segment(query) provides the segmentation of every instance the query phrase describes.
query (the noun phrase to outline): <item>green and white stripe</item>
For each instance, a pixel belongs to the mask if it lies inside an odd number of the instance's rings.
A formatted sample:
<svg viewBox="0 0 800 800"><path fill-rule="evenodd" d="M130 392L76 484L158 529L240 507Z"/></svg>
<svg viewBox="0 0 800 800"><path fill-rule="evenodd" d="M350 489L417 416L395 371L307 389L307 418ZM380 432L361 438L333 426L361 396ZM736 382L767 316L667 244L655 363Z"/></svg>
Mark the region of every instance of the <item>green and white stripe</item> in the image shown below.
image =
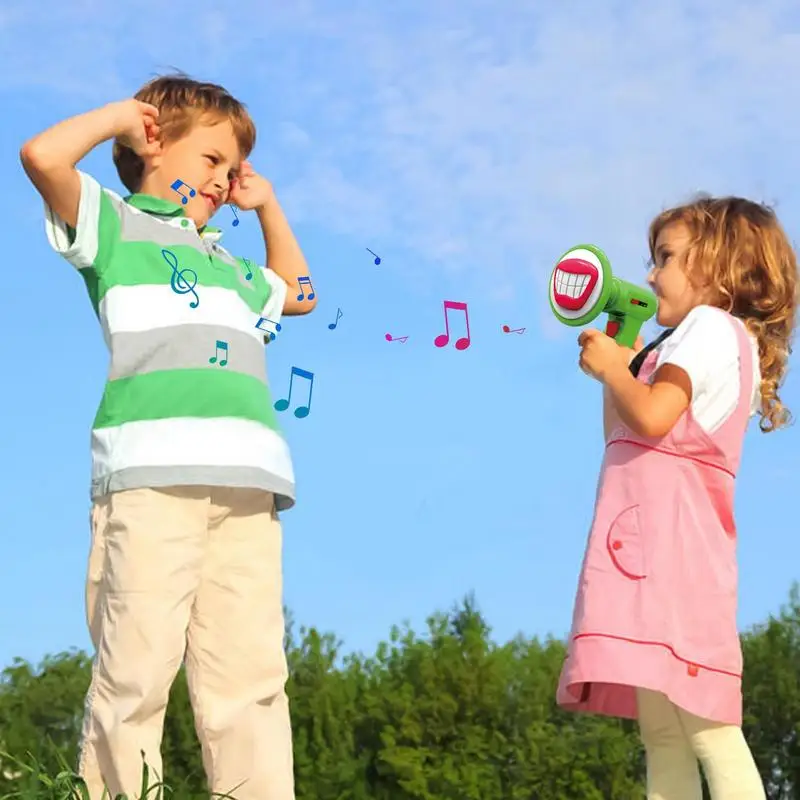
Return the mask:
<svg viewBox="0 0 800 800"><path fill-rule="evenodd" d="M264 332L254 327L261 315L278 323L288 287L274 272L262 267L252 269L252 280L244 279L249 267L219 246L220 231L206 228L199 234L178 203L139 194L123 199L81 172L81 196L77 228L74 232L46 206L46 229L51 246L78 269L84 280L110 353L109 374L92 431L92 497L131 488L197 484L257 488L275 493L278 511L292 507L295 498L294 475L288 448L280 432L268 385L264 353ZM178 294L170 287L174 272L161 251L167 248L177 258L178 270L195 272L198 307L192 308L194 293ZM215 354L217 340L228 343L227 366L208 363Z"/></svg>

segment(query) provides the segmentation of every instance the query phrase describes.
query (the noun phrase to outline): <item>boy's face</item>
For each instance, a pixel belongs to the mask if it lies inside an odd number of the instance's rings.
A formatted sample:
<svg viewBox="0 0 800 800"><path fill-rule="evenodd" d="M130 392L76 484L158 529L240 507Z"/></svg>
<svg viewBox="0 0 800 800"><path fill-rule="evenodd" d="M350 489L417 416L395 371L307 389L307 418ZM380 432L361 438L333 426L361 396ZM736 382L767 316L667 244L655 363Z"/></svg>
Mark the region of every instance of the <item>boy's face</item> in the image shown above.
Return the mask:
<svg viewBox="0 0 800 800"><path fill-rule="evenodd" d="M229 197L231 181L239 174L241 155L231 122L227 120L216 122L199 119L192 127L188 134L177 140L164 143L159 155L152 158L141 192L182 204L181 194L188 199L183 206L185 215L193 220L198 228L202 228ZM180 185L177 191L171 187L178 179L188 186ZM195 190L194 196L190 196L190 188Z"/></svg>

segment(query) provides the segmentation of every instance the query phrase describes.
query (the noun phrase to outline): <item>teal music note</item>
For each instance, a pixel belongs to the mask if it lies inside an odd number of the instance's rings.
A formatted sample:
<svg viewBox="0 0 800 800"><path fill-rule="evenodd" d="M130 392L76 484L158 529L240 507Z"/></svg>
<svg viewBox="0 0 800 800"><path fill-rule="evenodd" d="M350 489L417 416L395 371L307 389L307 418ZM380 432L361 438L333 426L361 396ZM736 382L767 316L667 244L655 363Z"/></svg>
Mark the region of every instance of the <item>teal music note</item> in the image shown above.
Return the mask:
<svg viewBox="0 0 800 800"><path fill-rule="evenodd" d="M253 273L250 266L250 262L245 258L243 256L242 261L244 262L246 267L248 271L248 274L244 276L247 281L251 280L253 276Z"/></svg>
<svg viewBox="0 0 800 800"><path fill-rule="evenodd" d="M195 298L195 301L189 304L191 308L197 308L199 304L199 298L194 288L197 283L197 274L191 269L178 270L178 260L174 253L167 249L162 249L162 256L172 268L173 274L170 283L172 290L178 294L186 294L191 292ZM190 284L184 276L186 274L193 276L193 282Z"/></svg>
<svg viewBox="0 0 800 800"><path fill-rule="evenodd" d="M219 360L219 367L225 367L228 362L228 344L226 341L216 340L216 346L215 355L209 359L209 363L212 364L217 363L221 349L224 353L224 357Z"/></svg>
<svg viewBox="0 0 800 800"><path fill-rule="evenodd" d="M295 409L294 414L297 418L304 418L308 416L310 412L311 399L314 377L314 373L292 366L291 370L288 397L277 401L274 405L275 410L281 412L286 410L290 406L293 383L293 378L296 376L309 380L309 392L307 405L303 406L299 406Z"/></svg>
<svg viewBox="0 0 800 800"><path fill-rule="evenodd" d="M306 296L303 290L303 285L306 284L310 287L311 290L307 297L309 300L313 300L315 297L315 293L309 276L305 276L301 277L298 277L298 285L300 289L300 293L297 297L297 301L302 301Z"/></svg>

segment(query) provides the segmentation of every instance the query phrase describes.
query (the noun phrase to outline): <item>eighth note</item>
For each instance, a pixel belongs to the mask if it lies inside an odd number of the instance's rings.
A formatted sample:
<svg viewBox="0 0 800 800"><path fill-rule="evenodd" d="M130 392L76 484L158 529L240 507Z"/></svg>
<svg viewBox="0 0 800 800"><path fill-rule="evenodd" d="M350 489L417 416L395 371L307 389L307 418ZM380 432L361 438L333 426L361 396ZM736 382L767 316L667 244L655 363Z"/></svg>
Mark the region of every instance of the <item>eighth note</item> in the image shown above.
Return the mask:
<svg viewBox="0 0 800 800"><path fill-rule="evenodd" d="M334 330L337 326L338 325L338 321L343 315L340 308L338 309L337 310L337 316L335 322L328 325L328 326L330 330Z"/></svg>
<svg viewBox="0 0 800 800"><path fill-rule="evenodd" d="M313 387L314 373L292 366L291 368L288 398L279 400L274 404L274 408L280 412L284 411L288 408L291 401L291 397L293 381L295 375L300 378L304 378L310 381L309 388L308 404L305 406L299 406L295 409L294 414L297 418L306 418L310 412L311 396Z"/></svg>
<svg viewBox="0 0 800 800"><path fill-rule="evenodd" d="M235 219L232 224L235 227L239 225L239 221L238 216L237 216L235 207L231 204L230 203L230 207L232 211L235 218Z"/></svg>
<svg viewBox="0 0 800 800"><path fill-rule="evenodd" d="M266 318L261 317L256 324L255 328L268 333L270 340L275 340L276 336L276 332L269 331L261 327L261 322L270 322L274 324L277 332L280 332L281 328L281 324L273 321Z"/></svg>
<svg viewBox="0 0 800 800"><path fill-rule="evenodd" d="M388 333L386 334L385 335L385 339L390 342L394 341L398 341L404 343L408 340L409 336L394 338Z"/></svg>
<svg viewBox="0 0 800 800"><path fill-rule="evenodd" d="M297 301L302 301L306 296L303 291L303 284L307 284L311 290L308 296L308 300L313 300L315 296L315 293L309 276L305 276L303 277L298 277L297 281L300 289L300 293L297 297Z"/></svg>
<svg viewBox="0 0 800 800"><path fill-rule="evenodd" d="M464 350L468 348L471 342L469 324L467 303L450 301L444 300L444 307L446 332L436 337L434 341L435 346L439 348L446 346L450 340L448 312L450 310L462 311L465 313L466 331L467 335L457 340L454 347L458 350Z"/></svg>
<svg viewBox="0 0 800 800"><path fill-rule="evenodd" d="M177 192L181 196L182 200L182 204L186 205L188 202L188 198L180 192L180 187L183 186L189 189L189 196L194 197L196 193L196 190L190 187L181 180L176 180L170 187Z"/></svg>
<svg viewBox="0 0 800 800"><path fill-rule="evenodd" d="M216 344L215 356L209 359L209 363L212 364L217 363L220 350L224 351L224 357L219 360L219 366L222 367L226 366L228 362L228 343L217 339Z"/></svg>
<svg viewBox="0 0 800 800"><path fill-rule="evenodd" d="M381 258L376 254L368 248L364 248L366 249L373 255L375 256L374 264L379 266L381 262Z"/></svg>
<svg viewBox="0 0 800 800"><path fill-rule="evenodd" d="M514 333L523 334L526 329L527 328L514 329L510 329L508 325L503 325L502 328L503 332L508 333Z"/></svg>
<svg viewBox="0 0 800 800"><path fill-rule="evenodd" d="M253 276L253 274L250 266L250 262L247 259L243 257L242 260L245 264L248 270L248 274L244 276L247 281L251 280Z"/></svg>

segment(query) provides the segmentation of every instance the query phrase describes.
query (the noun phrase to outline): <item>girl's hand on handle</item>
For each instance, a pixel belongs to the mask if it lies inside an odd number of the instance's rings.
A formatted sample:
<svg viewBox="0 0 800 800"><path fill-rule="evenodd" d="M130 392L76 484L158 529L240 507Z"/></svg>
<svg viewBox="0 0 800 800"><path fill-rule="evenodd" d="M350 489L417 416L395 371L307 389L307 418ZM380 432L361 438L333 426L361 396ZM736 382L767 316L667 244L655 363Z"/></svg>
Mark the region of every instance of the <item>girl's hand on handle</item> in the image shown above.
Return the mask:
<svg viewBox="0 0 800 800"><path fill-rule="evenodd" d="M160 128L158 124L159 111L156 106L131 98L112 104L115 112L117 132L116 137L119 143L130 148L139 156L154 155L160 151Z"/></svg>
<svg viewBox="0 0 800 800"><path fill-rule="evenodd" d="M606 378L611 373L619 369L627 370L632 357L630 348L620 347L614 339L597 329L588 329L581 332L578 338L578 344L582 347L579 359L579 366L584 373L604 383Z"/></svg>

